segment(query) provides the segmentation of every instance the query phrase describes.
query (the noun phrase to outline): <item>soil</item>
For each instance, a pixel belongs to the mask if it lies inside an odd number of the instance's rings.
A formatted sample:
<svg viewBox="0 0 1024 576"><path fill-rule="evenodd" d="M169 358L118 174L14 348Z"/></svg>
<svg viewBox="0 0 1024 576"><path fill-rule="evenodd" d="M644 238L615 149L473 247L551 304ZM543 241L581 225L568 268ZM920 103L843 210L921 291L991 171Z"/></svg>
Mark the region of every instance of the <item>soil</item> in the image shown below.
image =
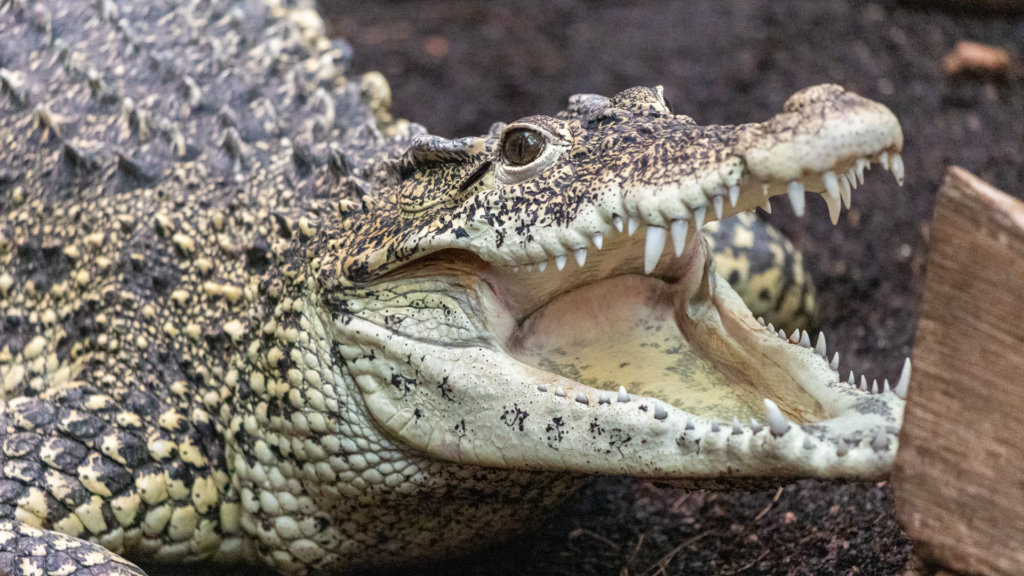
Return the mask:
<svg viewBox="0 0 1024 576"><path fill-rule="evenodd" d="M568 0L520 0L497 2L399 0L368 2L320 1L331 35L345 37L355 49L355 71L381 70L392 84L394 113L425 125L435 134L451 137L484 134L492 122L558 112L573 93L613 94L630 86L662 84L675 109L706 125L763 121L779 111L788 95L809 85L831 81L889 106L901 120L905 136L906 185L902 188L876 166L853 196L853 207L832 227L823 201L811 198L805 218L795 218L787 202L776 198L769 220L800 246L819 289L820 324L832 349L841 353L841 370L894 381L913 345L934 197L947 165L959 164L1016 197L1024 197L1024 88L1019 57L1024 50L1024 20L1018 16L931 10L921 3L775 0L707 0L631 2ZM632 479L602 478L589 485L554 517L505 543L431 565L408 567L395 573L439 574L804 575L899 575L910 554L910 544L894 518L892 491L884 484L802 482L761 492L683 492ZM1008 49L1014 62L1006 76L947 78L941 60L959 40L970 40Z"/></svg>

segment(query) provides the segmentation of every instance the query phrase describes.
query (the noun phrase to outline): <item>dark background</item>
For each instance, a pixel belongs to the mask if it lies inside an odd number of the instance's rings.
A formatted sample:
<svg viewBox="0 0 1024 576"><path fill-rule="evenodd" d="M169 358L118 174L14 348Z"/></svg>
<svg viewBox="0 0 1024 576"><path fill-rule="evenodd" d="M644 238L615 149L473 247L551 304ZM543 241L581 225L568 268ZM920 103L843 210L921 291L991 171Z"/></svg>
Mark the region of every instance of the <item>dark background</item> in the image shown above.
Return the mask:
<svg viewBox="0 0 1024 576"><path fill-rule="evenodd" d="M590 92L611 95L630 86L662 84L675 109L702 124L762 121L779 112L787 96L808 85L831 81L889 106L901 120L905 136L906 186L898 189L891 175L874 167L835 227L830 224L823 200L809 198L807 217L796 219L786 201L775 199L770 220L800 246L819 289L820 317L831 349L841 352L841 370L894 381L913 344L934 197L947 164L959 164L1018 198L1024 195L1022 152L1024 92L1018 63L1005 77L945 77L941 59L961 39L1007 48L1016 61L1024 45L1024 20L1017 16L929 9L899 2L812 1L782 0L615 2L571 0L351 2L320 0L330 34L347 38L355 49L355 72L381 70L391 82L395 114L419 122L435 133L449 137L484 134L492 122L560 111L571 93ZM593 483L556 515L518 537L465 557L396 571L402 574L659 574L712 575L899 574L909 555L910 545L894 520L892 492L885 485L803 482L785 487L774 504L775 491L689 494L636 480L608 478Z"/></svg>

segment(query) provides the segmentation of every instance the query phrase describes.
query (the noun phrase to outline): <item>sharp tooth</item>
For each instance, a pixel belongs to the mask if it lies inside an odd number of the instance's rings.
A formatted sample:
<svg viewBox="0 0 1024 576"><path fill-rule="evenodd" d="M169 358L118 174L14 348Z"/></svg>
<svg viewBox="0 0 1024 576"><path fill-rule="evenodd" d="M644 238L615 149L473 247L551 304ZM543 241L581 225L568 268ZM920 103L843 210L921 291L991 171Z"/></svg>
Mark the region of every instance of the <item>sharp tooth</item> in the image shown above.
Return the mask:
<svg viewBox="0 0 1024 576"><path fill-rule="evenodd" d="M905 361L902 371L895 389L893 390L895 394L901 398L906 399L909 386L909 382L911 374L911 361L908 356Z"/></svg>
<svg viewBox="0 0 1024 576"><path fill-rule="evenodd" d="M713 199L713 205L716 216L718 220L722 220L724 199L722 196L715 196Z"/></svg>
<svg viewBox="0 0 1024 576"><path fill-rule="evenodd" d="M878 431L875 437L871 443L872 448L879 452L885 450L888 446L888 440L886 432L884 426L879 426Z"/></svg>
<svg viewBox="0 0 1024 576"><path fill-rule="evenodd" d="M655 400L655 409L654 418L660 420L664 420L668 416L667 412L665 408L660 401Z"/></svg>
<svg viewBox="0 0 1024 576"><path fill-rule="evenodd" d="M780 339L785 340L787 340L787 338L783 329L780 328L778 331L778 335Z"/></svg>
<svg viewBox="0 0 1024 576"><path fill-rule="evenodd" d="M627 232L630 236L634 234L638 228L640 223L638 219L633 217L629 217L628 219Z"/></svg>
<svg viewBox="0 0 1024 576"><path fill-rule="evenodd" d="M800 342L800 338L801 334L799 329L794 329L794 331L789 337L789 341L793 343L793 344L797 344Z"/></svg>
<svg viewBox="0 0 1024 576"><path fill-rule="evenodd" d="M810 340L808 332L805 330L802 331L799 343L800 346L806 348L811 348Z"/></svg>
<svg viewBox="0 0 1024 576"><path fill-rule="evenodd" d="M576 397L575 400L580 403L585 404L589 404L588 398L581 392L578 392Z"/></svg>
<svg viewBox="0 0 1024 576"><path fill-rule="evenodd" d="M545 271L546 268L548 263L549 262L545 261L538 264L538 270L541 272Z"/></svg>
<svg viewBox="0 0 1024 576"><path fill-rule="evenodd" d="M734 416L732 424L732 434L737 435L742 434L743 430L741 425L738 420L738 418Z"/></svg>
<svg viewBox="0 0 1024 576"><path fill-rule="evenodd" d="M814 448L814 444L810 436L805 436L805 438L802 447L805 450L811 450Z"/></svg>
<svg viewBox="0 0 1024 576"><path fill-rule="evenodd" d="M682 254L685 248L685 243L688 230L688 221L683 219L673 221L670 227L670 230L673 242L675 256L678 257Z"/></svg>
<svg viewBox="0 0 1024 576"><path fill-rule="evenodd" d="M762 205L760 206L766 213L771 214L771 206L769 200L766 199Z"/></svg>
<svg viewBox="0 0 1024 576"><path fill-rule="evenodd" d="M738 201L740 190L737 185L733 185L729 187L729 197L730 203L732 207L736 207Z"/></svg>
<svg viewBox="0 0 1024 576"><path fill-rule="evenodd" d="M852 166L847 170L846 176L850 184L852 189L856 189L858 185L856 174L856 170L854 166Z"/></svg>
<svg viewBox="0 0 1024 576"><path fill-rule="evenodd" d="M774 334L775 333L775 329L772 323L769 323L767 326L768 331Z"/></svg>
<svg viewBox="0 0 1024 576"><path fill-rule="evenodd" d="M871 393L874 394L878 394L879 392L878 386L877 379L874 379L872 383L871 389Z"/></svg>
<svg viewBox="0 0 1024 576"><path fill-rule="evenodd" d="M544 385L538 385L537 389L541 392L547 392L547 387Z"/></svg>
<svg viewBox="0 0 1024 576"><path fill-rule="evenodd" d="M565 393L563 388L559 386L560 387L556 387L555 394L557 396L561 397L565 397Z"/></svg>
<svg viewBox="0 0 1024 576"><path fill-rule="evenodd" d="M567 261L566 255L560 255L555 258L556 267L559 271L563 270Z"/></svg>
<svg viewBox="0 0 1024 576"><path fill-rule="evenodd" d="M614 227L620 232L624 231L623 230L623 223L621 217L617 216L613 216L612 222Z"/></svg>
<svg viewBox="0 0 1024 576"><path fill-rule="evenodd" d="M627 403L631 400L624 386L620 386L617 397L617 401L620 403Z"/></svg>
<svg viewBox="0 0 1024 576"><path fill-rule="evenodd" d="M887 151L882 151L879 155L878 163L886 170L889 170L889 160Z"/></svg>
<svg viewBox="0 0 1024 576"><path fill-rule="evenodd" d="M778 436L782 436L788 431L790 424L776 404L772 401L768 399L764 399L767 421L773 435Z"/></svg>
<svg viewBox="0 0 1024 576"><path fill-rule="evenodd" d="M711 433L716 433L720 431L720 427L716 417L712 417Z"/></svg>
<svg viewBox="0 0 1024 576"><path fill-rule="evenodd" d="M838 195L834 197L830 194L825 194L823 197L827 205L830 219L833 225L837 224L841 211L841 199Z"/></svg>
<svg viewBox="0 0 1024 576"><path fill-rule="evenodd" d="M694 430L695 430L695 427L688 415L684 429L685 431Z"/></svg>
<svg viewBox="0 0 1024 576"><path fill-rule="evenodd" d="M903 187L904 181L904 165L900 154L893 154L891 161L891 170L899 186Z"/></svg>
<svg viewBox="0 0 1024 576"><path fill-rule="evenodd" d="M644 267L645 274L650 274L656 266L663 252L667 238L667 229L654 226L647 227Z"/></svg>
<svg viewBox="0 0 1024 576"><path fill-rule="evenodd" d="M587 252L587 248L580 248L575 250L575 258L580 268L582 268L586 260Z"/></svg>
<svg viewBox="0 0 1024 576"><path fill-rule="evenodd" d="M513 267L513 271L517 273L519 272L519 267Z"/></svg>
<svg viewBox="0 0 1024 576"><path fill-rule="evenodd" d="M847 383L851 385L852 386L856 386L856 382L854 372L850 371L849 377L847 381Z"/></svg>
<svg viewBox="0 0 1024 576"><path fill-rule="evenodd" d="M889 383L887 379L884 379L882 389L882 394L887 393L890 391L890 387Z"/></svg>
<svg viewBox="0 0 1024 576"><path fill-rule="evenodd" d="M592 241L595 247L599 250L601 250L603 246L603 234L600 232L595 232L592 236Z"/></svg>
<svg viewBox="0 0 1024 576"><path fill-rule="evenodd" d="M762 186L763 196L768 197L770 189L770 187L768 183L763 183Z"/></svg>
<svg viewBox="0 0 1024 576"><path fill-rule="evenodd" d="M839 354L840 353L836 352L831 362L830 363L830 369L834 371L838 371L839 359Z"/></svg>
<svg viewBox="0 0 1024 576"><path fill-rule="evenodd" d="M703 226L706 213L706 205L704 205L693 211L693 215L695 224L695 230L700 230Z"/></svg>
<svg viewBox="0 0 1024 576"><path fill-rule="evenodd" d="M815 347L815 352L824 358L827 358L827 348L826 339L823 332L819 332L819 337L817 340Z"/></svg>
<svg viewBox="0 0 1024 576"><path fill-rule="evenodd" d="M757 433L761 430L761 426L757 420L753 418L751 418L751 427L752 431L756 434Z"/></svg>
<svg viewBox="0 0 1024 576"><path fill-rule="evenodd" d="M805 190L802 182L798 181L790 181L787 187L788 196L793 207L794 212L798 217L802 217L805 212L805 198L804 194Z"/></svg>
<svg viewBox="0 0 1024 576"><path fill-rule="evenodd" d="M849 449L848 445L842 437L837 443L837 450L836 452L838 457L842 457L846 455Z"/></svg>
<svg viewBox="0 0 1024 576"><path fill-rule="evenodd" d="M868 385L866 379L867 378L863 375L861 376L860 385L860 389L865 392L868 391Z"/></svg>
<svg viewBox="0 0 1024 576"><path fill-rule="evenodd" d="M759 316L757 319L759 323L761 326L765 326L766 324L763 318Z"/></svg>
<svg viewBox="0 0 1024 576"><path fill-rule="evenodd" d="M849 209L851 204L851 188L850 183L846 175L844 174L839 176L841 198L846 208Z"/></svg>
<svg viewBox="0 0 1024 576"><path fill-rule="evenodd" d="M837 200L839 200L841 194L839 181L836 174L831 171L827 171L823 176L823 182L828 194Z"/></svg>
<svg viewBox="0 0 1024 576"><path fill-rule="evenodd" d="M610 400L609 396L607 392L602 392L599 396L599 404L609 404Z"/></svg>
<svg viewBox="0 0 1024 576"><path fill-rule="evenodd" d="M864 169L870 169L870 161L865 158L858 158L855 164L856 172L858 180L858 184L863 184L864 180Z"/></svg>

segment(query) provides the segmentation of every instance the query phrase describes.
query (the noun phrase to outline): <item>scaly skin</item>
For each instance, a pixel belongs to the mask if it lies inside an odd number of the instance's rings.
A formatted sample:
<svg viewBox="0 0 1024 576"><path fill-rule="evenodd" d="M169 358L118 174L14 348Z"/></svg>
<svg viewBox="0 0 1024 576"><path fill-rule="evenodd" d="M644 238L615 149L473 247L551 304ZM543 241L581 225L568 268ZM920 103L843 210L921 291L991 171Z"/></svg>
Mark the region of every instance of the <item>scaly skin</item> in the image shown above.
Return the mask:
<svg viewBox="0 0 1024 576"><path fill-rule="evenodd" d="M0 370L4 393L0 440L0 573L139 574L121 558L167 560L260 558L286 575L440 557L507 534L558 503L590 473L629 474L704 486L809 476L875 478L886 475L896 448L907 370L896 390L871 393L846 384L799 331L790 343L759 324L715 268L700 224L762 205L769 195L788 193L799 209L804 187L823 190L834 217L867 158L902 174L900 127L887 108L828 85L794 94L783 113L762 124L701 127L669 110L660 89L634 88L613 97L577 96L558 118L536 116L493 128L489 136L447 141L388 114L388 86L378 74L346 79L346 47L328 42L311 10L253 3L7 0L0 8ZM767 290L772 309L809 310L809 294L772 296L774 270L799 278L795 264L765 270L744 255L763 231L737 227L719 252L741 280Z"/></svg>

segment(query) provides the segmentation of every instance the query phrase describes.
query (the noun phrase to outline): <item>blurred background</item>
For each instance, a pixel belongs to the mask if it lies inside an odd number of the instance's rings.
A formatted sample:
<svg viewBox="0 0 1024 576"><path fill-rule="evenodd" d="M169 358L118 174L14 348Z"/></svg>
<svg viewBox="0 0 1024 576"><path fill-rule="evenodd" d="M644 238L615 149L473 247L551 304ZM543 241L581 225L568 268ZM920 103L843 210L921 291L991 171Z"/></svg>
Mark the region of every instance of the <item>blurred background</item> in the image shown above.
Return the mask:
<svg viewBox="0 0 1024 576"><path fill-rule="evenodd" d="M484 134L492 123L535 114L556 114L574 93L612 94L635 85L663 85L676 113L687 114L703 125L762 121L779 112L789 94L812 84L832 82L889 106L901 120L905 136L906 185L899 189L891 175L875 167L853 197L853 207L832 227L823 199L810 197L805 218L796 218L785 200L775 199L770 220L800 246L819 290L820 327L841 356L840 371L894 380L913 345L934 197L947 165L958 164L1016 197L1024 198L1024 66L1023 1L922 2L826 0L690 0L686 1L512 0L489 2L419 0L319 1L331 37L343 37L354 47L354 73L378 69L391 81L394 114L424 124L431 132L448 137ZM807 482L750 493L685 492L658 488L644 481L611 478L595 482L555 516L513 540L458 559L397 571L402 574L654 574L899 575L909 555L910 545L893 518L892 495L885 483L863 485Z"/></svg>

